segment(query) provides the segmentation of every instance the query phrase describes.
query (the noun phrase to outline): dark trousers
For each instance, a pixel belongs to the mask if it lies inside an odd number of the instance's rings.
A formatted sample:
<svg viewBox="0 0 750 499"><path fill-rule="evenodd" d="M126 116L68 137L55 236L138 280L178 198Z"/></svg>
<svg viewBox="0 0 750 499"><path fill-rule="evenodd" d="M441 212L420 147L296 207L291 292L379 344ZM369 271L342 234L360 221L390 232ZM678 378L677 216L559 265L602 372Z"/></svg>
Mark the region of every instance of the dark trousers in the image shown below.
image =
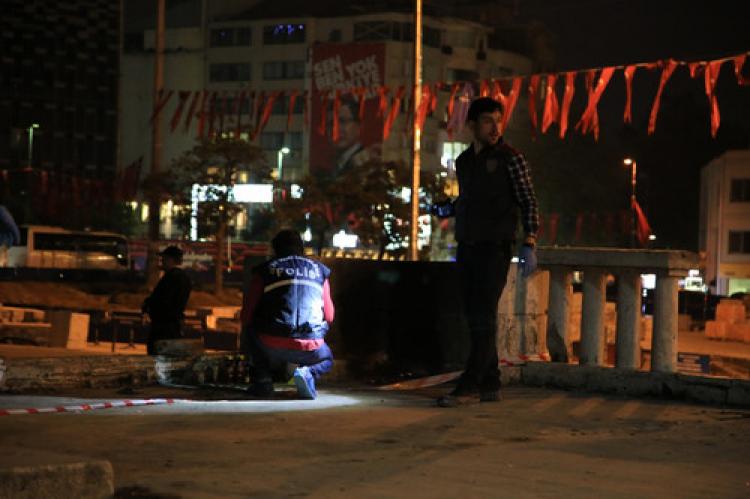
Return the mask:
<svg viewBox="0 0 750 499"><path fill-rule="evenodd" d="M319 349L308 351L304 351L269 348L261 342L257 335L251 332L246 332L245 344L252 363L251 373L253 382L261 382L272 381L272 365L283 363L296 364L302 366L308 366L312 375L316 380L333 368L333 355L328 345L324 343Z"/></svg>
<svg viewBox="0 0 750 499"><path fill-rule="evenodd" d="M150 326L147 342L147 351L148 355L156 355L157 353L155 346L156 341L167 339L174 339L182 337L182 326L181 321L165 321L163 322L152 322Z"/></svg>
<svg viewBox="0 0 750 499"><path fill-rule="evenodd" d="M500 373L497 349L497 317L498 303L507 279L511 256L511 242L501 243L459 243L457 254L464 310L470 334L470 352L465 369L456 389L457 393L468 393L478 391L494 391L500 388Z"/></svg>

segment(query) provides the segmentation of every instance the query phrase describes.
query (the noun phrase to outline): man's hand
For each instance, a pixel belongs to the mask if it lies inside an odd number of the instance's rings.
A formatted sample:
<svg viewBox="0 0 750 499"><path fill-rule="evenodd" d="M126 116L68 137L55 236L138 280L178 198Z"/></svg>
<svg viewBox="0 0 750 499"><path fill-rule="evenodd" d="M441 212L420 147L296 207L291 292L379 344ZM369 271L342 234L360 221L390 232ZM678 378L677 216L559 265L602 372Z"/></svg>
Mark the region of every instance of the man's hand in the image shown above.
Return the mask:
<svg viewBox="0 0 750 499"><path fill-rule="evenodd" d="M431 214L440 218L446 218L450 217L455 216L455 209L453 203L449 200L439 202L431 205L429 210Z"/></svg>
<svg viewBox="0 0 750 499"><path fill-rule="evenodd" d="M537 259L534 247L527 245L523 245L520 252L519 259L519 269L521 273L524 277L528 277L536 270L537 266Z"/></svg>

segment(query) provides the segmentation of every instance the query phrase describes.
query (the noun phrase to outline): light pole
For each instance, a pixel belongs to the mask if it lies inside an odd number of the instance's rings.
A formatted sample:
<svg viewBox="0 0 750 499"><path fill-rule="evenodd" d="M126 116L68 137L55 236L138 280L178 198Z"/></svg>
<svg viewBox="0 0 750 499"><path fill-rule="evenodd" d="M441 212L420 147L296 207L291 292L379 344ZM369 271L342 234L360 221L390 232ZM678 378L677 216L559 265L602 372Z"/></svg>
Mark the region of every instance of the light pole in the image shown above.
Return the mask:
<svg viewBox="0 0 750 499"><path fill-rule="evenodd" d="M630 200L632 221L631 219L631 239L630 244L631 248L635 248L637 215L636 212L636 174L637 168L636 161L630 158L624 158L623 164L631 167L631 195Z"/></svg>
<svg viewBox="0 0 750 499"><path fill-rule="evenodd" d="M38 123L32 123L28 128L28 168L29 169L33 168L32 167L33 142L34 130L40 127Z"/></svg>
<svg viewBox="0 0 750 499"><path fill-rule="evenodd" d="M284 155L289 154L291 150L287 146L283 146L277 153L277 158L278 178L279 182L282 182L283 164L283 159Z"/></svg>

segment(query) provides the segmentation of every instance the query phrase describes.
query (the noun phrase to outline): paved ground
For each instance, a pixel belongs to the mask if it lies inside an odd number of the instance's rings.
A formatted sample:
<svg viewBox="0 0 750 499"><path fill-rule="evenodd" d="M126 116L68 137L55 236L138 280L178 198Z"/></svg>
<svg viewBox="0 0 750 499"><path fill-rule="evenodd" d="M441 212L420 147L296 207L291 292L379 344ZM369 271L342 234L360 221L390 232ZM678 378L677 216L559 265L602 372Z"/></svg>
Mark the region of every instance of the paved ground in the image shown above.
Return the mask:
<svg viewBox="0 0 750 499"><path fill-rule="evenodd" d="M79 457L111 460L120 497L134 497L149 490L151 497L425 497L614 497L745 498L750 496L750 412L651 400L618 399L523 387L509 387L505 401L455 409L438 409L431 402L443 388L404 393L391 393L337 389L325 391L317 402L294 401L256 402L237 400L239 395L145 389L126 398L161 396L222 399L197 403L180 402L173 405L86 412L0 417L0 468L11 462L38 462ZM0 395L1 407L59 405L57 399ZM122 394L88 391L87 397L104 400L123 398Z"/></svg>

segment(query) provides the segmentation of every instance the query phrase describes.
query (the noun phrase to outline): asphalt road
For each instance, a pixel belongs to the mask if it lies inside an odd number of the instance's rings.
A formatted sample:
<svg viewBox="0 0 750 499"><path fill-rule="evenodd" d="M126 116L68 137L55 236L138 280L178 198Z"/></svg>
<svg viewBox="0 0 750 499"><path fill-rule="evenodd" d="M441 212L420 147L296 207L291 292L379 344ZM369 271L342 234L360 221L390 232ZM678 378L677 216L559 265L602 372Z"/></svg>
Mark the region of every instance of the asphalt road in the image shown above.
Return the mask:
<svg viewBox="0 0 750 499"><path fill-rule="evenodd" d="M206 498L215 497L439 497L562 497L747 498L750 492L750 411L649 400L623 399L523 387L509 387L504 401L454 409L434 408L433 398L444 388L397 393L339 389L324 390L317 401L295 401L290 393L275 401L244 401L238 393L188 392L151 388L125 395L89 390L86 401L167 396L194 401L155 406L54 414L0 416L0 465L51 462L62 459L107 459L113 464L118 497ZM0 395L2 408L57 406L59 398ZM65 404L80 403L82 398L68 395Z"/></svg>

